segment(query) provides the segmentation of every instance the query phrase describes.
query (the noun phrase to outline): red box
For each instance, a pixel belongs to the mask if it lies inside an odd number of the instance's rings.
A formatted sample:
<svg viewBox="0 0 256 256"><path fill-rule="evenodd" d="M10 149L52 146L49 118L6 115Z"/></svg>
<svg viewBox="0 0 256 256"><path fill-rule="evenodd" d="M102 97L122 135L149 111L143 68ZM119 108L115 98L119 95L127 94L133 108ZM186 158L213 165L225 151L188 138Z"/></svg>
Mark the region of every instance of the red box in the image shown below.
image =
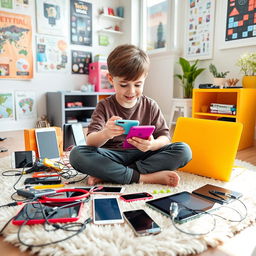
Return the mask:
<svg viewBox="0 0 256 256"><path fill-rule="evenodd" d="M95 91L98 92L114 92L114 87L109 82L107 76L108 71L107 67L107 63L98 62L94 62L89 64L89 83L95 85Z"/></svg>

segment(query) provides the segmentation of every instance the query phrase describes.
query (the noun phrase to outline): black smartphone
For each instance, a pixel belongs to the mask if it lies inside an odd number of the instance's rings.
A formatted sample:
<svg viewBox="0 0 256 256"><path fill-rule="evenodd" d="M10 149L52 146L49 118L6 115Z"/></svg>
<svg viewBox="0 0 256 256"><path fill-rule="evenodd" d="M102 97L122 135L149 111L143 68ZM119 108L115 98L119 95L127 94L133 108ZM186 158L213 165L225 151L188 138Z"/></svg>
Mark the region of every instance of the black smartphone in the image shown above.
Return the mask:
<svg viewBox="0 0 256 256"><path fill-rule="evenodd" d="M125 218L137 236L138 235L143 236L153 234L157 234L161 232L161 229L158 224L154 222L154 220L142 209L138 209L140 210L134 210L122 212Z"/></svg>
<svg viewBox="0 0 256 256"><path fill-rule="evenodd" d="M60 184L61 182L61 178L58 176L52 176L50 177L33 178L29 178L25 179L24 184Z"/></svg>
<svg viewBox="0 0 256 256"><path fill-rule="evenodd" d="M120 199L124 201L129 202L140 200L152 199L153 197L152 195L146 192L139 192L141 193L137 193L125 194L120 196Z"/></svg>

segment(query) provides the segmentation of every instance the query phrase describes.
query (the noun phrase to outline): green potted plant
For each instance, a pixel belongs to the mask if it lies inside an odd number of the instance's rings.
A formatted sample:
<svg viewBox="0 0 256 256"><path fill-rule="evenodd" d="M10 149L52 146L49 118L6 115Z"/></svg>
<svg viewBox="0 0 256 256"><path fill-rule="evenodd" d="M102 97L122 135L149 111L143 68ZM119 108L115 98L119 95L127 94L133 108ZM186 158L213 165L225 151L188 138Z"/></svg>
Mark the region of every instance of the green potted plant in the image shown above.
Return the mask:
<svg viewBox="0 0 256 256"><path fill-rule="evenodd" d="M196 60L193 65L187 60L184 58L180 57L179 60L178 65L179 63L182 69L183 73L184 74L175 74L175 78L176 77L181 80L181 84L184 89L184 98L192 98L192 91L194 87L194 83L196 79L205 69L206 68L198 68L197 63L198 65L199 60Z"/></svg>
<svg viewBox="0 0 256 256"><path fill-rule="evenodd" d="M242 83L244 88L256 88L256 52L254 53L247 53L241 56L238 60L236 64L240 67L240 69L244 74L244 78L243 76Z"/></svg>
<svg viewBox="0 0 256 256"><path fill-rule="evenodd" d="M209 66L209 70L211 74L212 74L214 78L213 80L213 84L216 85L220 86L220 88L223 88L226 82L226 77L229 72L230 71L222 72L218 72L218 71L215 65L214 64L210 64Z"/></svg>

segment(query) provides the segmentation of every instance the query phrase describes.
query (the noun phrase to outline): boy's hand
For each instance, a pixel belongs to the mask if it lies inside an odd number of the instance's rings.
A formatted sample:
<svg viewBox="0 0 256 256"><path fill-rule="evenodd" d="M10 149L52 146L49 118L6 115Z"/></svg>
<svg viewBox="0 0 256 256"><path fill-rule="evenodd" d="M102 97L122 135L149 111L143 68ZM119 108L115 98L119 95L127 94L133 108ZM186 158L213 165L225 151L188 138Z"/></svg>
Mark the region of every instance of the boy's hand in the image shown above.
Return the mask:
<svg viewBox="0 0 256 256"><path fill-rule="evenodd" d="M143 139L138 137L134 137L130 138L127 140L130 144L134 146L141 151L144 152L151 150L153 150L154 141L155 141L153 136L152 135L148 138L150 139Z"/></svg>
<svg viewBox="0 0 256 256"><path fill-rule="evenodd" d="M112 138L123 134L124 132L124 128L115 124L115 120L121 120L122 118L118 116L112 116L106 123L105 128L104 126L103 131L108 139L112 139Z"/></svg>

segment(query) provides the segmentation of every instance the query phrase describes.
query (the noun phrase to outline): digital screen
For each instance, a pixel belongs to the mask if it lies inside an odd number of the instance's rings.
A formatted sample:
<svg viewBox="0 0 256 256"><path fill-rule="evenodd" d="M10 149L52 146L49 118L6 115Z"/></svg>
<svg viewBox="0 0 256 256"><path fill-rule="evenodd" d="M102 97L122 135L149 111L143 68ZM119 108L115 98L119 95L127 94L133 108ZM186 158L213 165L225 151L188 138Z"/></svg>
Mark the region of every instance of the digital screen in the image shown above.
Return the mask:
<svg viewBox="0 0 256 256"><path fill-rule="evenodd" d="M95 221L110 220L121 220L122 218L120 210L116 198L95 198L94 201L94 207Z"/></svg>
<svg viewBox="0 0 256 256"><path fill-rule="evenodd" d="M148 204L148 205L168 215L170 215L170 205L173 201L174 202L178 203L179 208L179 212L177 217L176 218L177 221L183 220L190 217L198 214L202 212L202 211L206 211L210 209L214 206L214 202L204 199L196 195L188 193L189 192L182 192L180 193L169 196L145 202Z"/></svg>
<svg viewBox="0 0 256 256"><path fill-rule="evenodd" d="M58 144L57 141L56 132L51 130L50 131L46 131L36 132L37 140L37 145L39 153L39 157L42 158L55 159L60 157L59 154Z"/></svg>
<svg viewBox="0 0 256 256"><path fill-rule="evenodd" d="M15 168L32 167L33 165L32 151L16 151L18 152L14 152L15 158Z"/></svg>
<svg viewBox="0 0 256 256"><path fill-rule="evenodd" d="M147 193L133 193L135 194L122 195L121 197L125 199L126 200L138 199L147 197L151 197L152 196Z"/></svg>
<svg viewBox="0 0 256 256"><path fill-rule="evenodd" d="M160 231L160 228L151 218L144 210L133 210L135 211L130 211L124 212L124 214L126 218L137 232L147 230L152 232L157 230Z"/></svg>
<svg viewBox="0 0 256 256"><path fill-rule="evenodd" d="M57 219L61 221L61 219L74 218L78 217L79 211L81 206L81 202L78 202L77 204L70 206L66 203L67 205L58 203L56 204L37 204L39 203L26 204L14 219L14 221L27 220L43 220L45 219L43 215L43 208L47 218L52 219ZM52 214L51 213L53 212L53 208L56 208L56 206L65 206L62 208L60 208Z"/></svg>
<svg viewBox="0 0 256 256"><path fill-rule="evenodd" d="M85 139L82 125L79 123L77 124L72 124L72 127L73 135L76 146L82 145L86 145L86 143Z"/></svg>

